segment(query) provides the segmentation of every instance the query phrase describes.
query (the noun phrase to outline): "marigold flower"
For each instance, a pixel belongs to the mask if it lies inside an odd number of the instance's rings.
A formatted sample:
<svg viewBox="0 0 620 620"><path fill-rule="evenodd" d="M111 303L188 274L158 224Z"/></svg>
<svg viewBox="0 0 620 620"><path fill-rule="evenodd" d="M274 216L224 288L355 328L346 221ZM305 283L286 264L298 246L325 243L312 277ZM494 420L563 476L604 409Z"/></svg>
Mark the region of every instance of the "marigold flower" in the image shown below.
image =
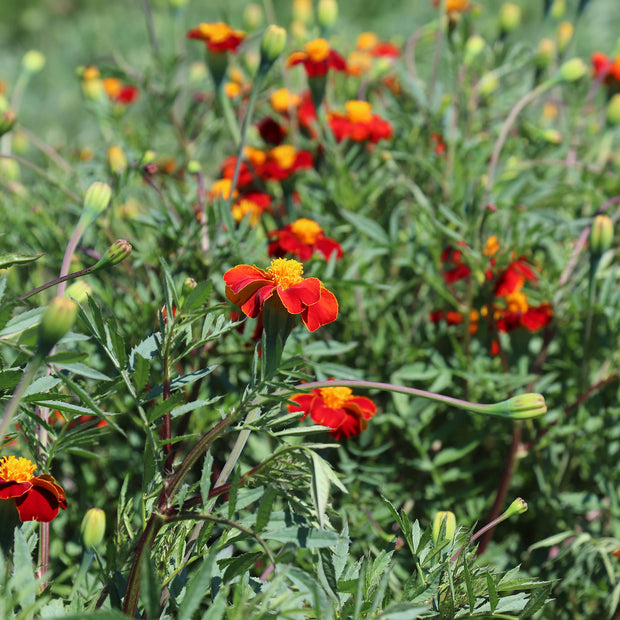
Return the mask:
<svg viewBox="0 0 620 620"><path fill-rule="evenodd" d="M346 113L330 112L329 117L330 126L337 142L348 138L358 142L367 141L375 143L383 139L388 139L392 137L392 128L391 124L372 112L371 104L365 101L353 100L345 103Z"/></svg>
<svg viewBox="0 0 620 620"><path fill-rule="evenodd" d="M492 256L498 252L499 248L499 243L498 239L496 235L491 235L487 240L484 247L483 252L483 256Z"/></svg>
<svg viewBox="0 0 620 620"><path fill-rule="evenodd" d="M249 225L254 226L259 224L263 213L270 208L272 199L268 194L255 192L242 195L231 207L233 217L236 222L241 222L249 213Z"/></svg>
<svg viewBox="0 0 620 620"><path fill-rule="evenodd" d="M215 199L217 198L227 200L230 198L232 191L232 197L235 198L239 195L238 189L232 190L232 182L230 178L223 178L215 181L211 187L210 194L211 198Z"/></svg>
<svg viewBox="0 0 620 620"><path fill-rule="evenodd" d="M390 57L395 58L400 55L400 51L399 47L389 42L384 41L380 41L376 34L371 32L363 32L358 36L356 44L356 50L368 52L371 56L378 57Z"/></svg>
<svg viewBox="0 0 620 620"><path fill-rule="evenodd" d="M470 7L471 4L469 0L446 0L445 9L447 13L459 13L467 11ZM440 0L433 0L433 5L438 8L440 4Z"/></svg>
<svg viewBox="0 0 620 620"><path fill-rule="evenodd" d="M0 459L0 499L9 500L14 500L21 522L28 521L49 522L56 518L60 508L67 509L67 504L64 490L56 482L52 476L45 474L38 476L34 476L34 472L37 466L29 460L23 457L5 456Z"/></svg>
<svg viewBox="0 0 620 620"><path fill-rule="evenodd" d="M283 258L274 258L267 271L251 265L239 265L227 271L224 275L226 286L226 296L233 303L239 306L243 313L250 318L256 318L261 314L265 305L270 304L282 307L291 315L300 315L303 323L311 332L335 320L338 313L338 303L334 295L326 289L318 278L303 278L303 265L297 261Z"/></svg>
<svg viewBox="0 0 620 620"><path fill-rule="evenodd" d="M312 168L314 164L314 160L310 151L304 150L298 151L293 145L280 145L268 151L264 163L256 167L256 173L261 179L266 180L282 181L289 178L291 175L300 170Z"/></svg>
<svg viewBox="0 0 620 620"><path fill-rule="evenodd" d="M306 394L301 393L293 396L289 399L295 402L295 405L288 405L289 412L303 412L302 420L309 415L314 423L332 428L329 433L337 440L358 435L368 427L368 421L375 415L377 409L375 403L367 397L353 396L352 390L347 387L324 387L326 388L315 389Z"/></svg>
<svg viewBox="0 0 620 620"><path fill-rule="evenodd" d="M133 102L138 98L139 92L136 87L128 84L124 84L121 80L117 78L110 77L102 80L103 87L107 94L109 99L113 102L125 105Z"/></svg>
<svg viewBox="0 0 620 620"><path fill-rule="evenodd" d="M512 293L520 291L526 281L533 281L537 280L537 276L529 266L526 259L523 256L512 262L508 266L499 276L494 287L494 295L497 297L504 297Z"/></svg>
<svg viewBox="0 0 620 620"><path fill-rule="evenodd" d="M281 125L275 120L269 116L266 116L257 123L256 126L262 139L267 143L276 146L280 145L284 140L288 132L286 128Z"/></svg>
<svg viewBox="0 0 620 620"><path fill-rule="evenodd" d="M328 41L319 37L306 43L303 51L297 51L292 53L289 57L286 64L288 67L303 64L307 74L310 77L325 76L330 69L338 71L346 71L346 61L340 54L330 48Z"/></svg>
<svg viewBox="0 0 620 620"><path fill-rule="evenodd" d="M281 257L288 253L294 255L301 261L309 260L315 252L322 254L328 260L334 252L338 260L343 254L340 244L334 240L325 236L323 231L319 224L312 220L305 218L301 218L279 230L271 231L267 236L276 238L269 245L268 250L269 256Z"/></svg>
<svg viewBox="0 0 620 620"><path fill-rule="evenodd" d="M246 36L245 32L238 30L233 30L228 24L221 22L215 23L201 23L198 27L191 30L187 33L187 38L194 39L198 39L204 41L208 49L212 52L236 52L239 46Z"/></svg>
<svg viewBox="0 0 620 620"><path fill-rule="evenodd" d="M285 115L291 109L293 109L297 107L301 101L301 99L299 95L292 93L287 88L280 88L272 93L270 97L270 103L274 110Z"/></svg>
<svg viewBox="0 0 620 620"><path fill-rule="evenodd" d="M441 262L451 267L444 270L442 275L446 284L451 284L457 281L467 278L471 273L471 268L463 262L462 251L452 246L448 246L441 254Z"/></svg>

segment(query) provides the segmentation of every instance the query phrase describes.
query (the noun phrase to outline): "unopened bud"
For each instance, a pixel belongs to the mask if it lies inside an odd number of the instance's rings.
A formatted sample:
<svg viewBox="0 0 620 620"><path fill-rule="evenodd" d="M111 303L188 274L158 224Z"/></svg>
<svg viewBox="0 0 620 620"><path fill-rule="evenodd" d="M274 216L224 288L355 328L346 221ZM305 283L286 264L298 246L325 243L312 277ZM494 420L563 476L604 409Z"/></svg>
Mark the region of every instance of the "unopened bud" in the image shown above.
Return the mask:
<svg viewBox="0 0 620 620"><path fill-rule="evenodd" d="M81 529L82 539L85 547L89 549L95 549L100 545L104 538L106 521L105 512L98 508L91 508L84 515L81 525Z"/></svg>
<svg viewBox="0 0 620 620"><path fill-rule="evenodd" d="M579 58L574 58L565 62L560 68L560 76L564 82L574 82L579 80L587 73L588 69L584 61Z"/></svg>
<svg viewBox="0 0 620 620"><path fill-rule="evenodd" d="M121 262L131 254L132 250L132 246L127 240L119 239L114 242L106 251L99 261L93 268L93 271L106 267L115 265Z"/></svg>
<svg viewBox="0 0 620 620"><path fill-rule="evenodd" d="M95 182L87 189L84 199L82 213L80 219L81 226L85 228L91 225L95 220L107 207L110 201L111 195L111 190L110 186L102 182Z"/></svg>
<svg viewBox="0 0 620 620"><path fill-rule="evenodd" d="M557 145L561 144L563 140L563 136L561 132L557 130L553 129L546 129L541 132L542 138L547 142L551 144Z"/></svg>
<svg viewBox="0 0 620 620"><path fill-rule="evenodd" d="M110 146L107 151L108 167L113 174L121 175L127 168L128 162L125 154L122 148L118 146Z"/></svg>
<svg viewBox="0 0 620 620"><path fill-rule="evenodd" d="M527 503L522 498L518 498L513 501L505 512L502 516L506 519L516 514L522 514L526 512L528 508Z"/></svg>
<svg viewBox="0 0 620 620"><path fill-rule="evenodd" d="M558 20L563 18L566 11L566 0L554 0L553 4L551 8L551 15L553 18Z"/></svg>
<svg viewBox="0 0 620 620"><path fill-rule="evenodd" d="M519 26L521 21L521 11L520 7L512 3L506 3L500 8L499 21L501 30L506 33L511 32Z"/></svg>
<svg viewBox="0 0 620 620"><path fill-rule="evenodd" d="M306 26L311 24L313 20L313 5L312 0L294 0L292 10L293 21L298 22Z"/></svg>
<svg viewBox="0 0 620 620"><path fill-rule="evenodd" d="M265 67L270 67L283 52L286 42L286 29L272 24L264 32L261 40L260 51L260 64Z"/></svg>
<svg viewBox="0 0 620 620"><path fill-rule="evenodd" d="M544 398L541 394L533 393L527 393L521 395L515 396L507 400L488 406L486 413L514 419L528 419L538 417L546 413L547 409Z"/></svg>
<svg viewBox="0 0 620 620"><path fill-rule="evenodd" d="M494 92L496 91L499 86L499 81L497 75L493 72L488 72L482 76L478 84L478 90L481 96L486 97L490 96Z"/></svg>
<svg viewBox="0 0 620 620"><path fill-rule="evenodd" d="M79 280L74 282L68 286L65 292L65 296L69 298L73 299L80 304L86 302L88 297L92 294L92 286L83 280Z"/></svg>
<svg viewBox="0 0 620 620"><path fill-rule="evenodd" d="M191 174L197 174L201 172L202 171L202 167L199 161L195 160L190 160L187 165L187 171Z"/></svg>
<svg viewBox="0 0 620 620"><path fill-rule="evenodd" d="M616 125L620 124L620 92L612 96L607 106L606 114L608 122L612 125Z"/></svg>
<svg viewBox="0 0 620 620"><path fill-rule="evenodd" d="M36 50L32 50L27 52L22 59L22 66L26 72L31 74L35 74L41 71L46 63L46 59L44 55L40 52Z"/></svg>
<svg viewBox="0 0 620 620"><path fill-rule="evenodd" d="M78 307L74 300L64 297L56 297L49 303L42 316L38 331L37 350L41 355L47 355L56 344L61 340L74 324Z"/></svg>
<svg viewBox="0 0 620 620"><path fill-rule="evenodd" d="M604 214L600 214L594 217L590 232L590 252L595 257L600 257L603 253L611 248L613 240L613 223L610 217Z"/></svg>
<svg viewBox="0 0 620 620"><path fill-rule="evenodd" d="M197 287L197 283L195 279L189 277L184 280L184 282L182 288L182 296L186 296Z"/></svg>
<svg viewBox="0 0 620 620"><path fill-rule="evenodd" d="M542 69L548 66L552 61L555 55L556 50L556 46L553 40L548 38L543 38L539 43L535 55L534 60L537 67Z"/></svg>
<svg viewBox="0 0 620 620"><path fill-rule="evenodd" d="M317 21L321 27L327 29L333 27L338 17L338 5L336 0L319 0L317 11Z"/></svg>
<svg viewBox="0 0 620 620"><path fill-rule="evenodd" d="M9 109L7 109L0 113L0 136L1 136L10 131L14 126L17 120L17 116L15 112Z"/></svg>
<svg viewBox="0 0 620 620"><path fill-rule="evenodd" d="M470 64L474 59L478 57L483 50L485 46L485 40L481 36L477 35L472 35L466 40L465 47L464 60L466 64Z"/></svg>
<svg viewBox="0 0 620 620"><path fill-rule="evenodd" d="M563 21L558 26L556 35L558 50L561 55L567 48L569 44L572 39L574 31L574 27L571 22Z"/></svg>
<svg viewBox="0 0 620 620"><path fill-rule="evenodd" d="M244 28L249 31L254 31L261 27L264 21L264 13L262 8L258 3L250 2L245 8L243 14L243 20Z"/></svg>
<svg viewBox="0 0 620 620"><path fill-rule="evenodd" d="M450 511L439 511L434 516L432 524L432 539L435 544L446 539L452 539L456 530L456 519L454 513Z"/></svg>

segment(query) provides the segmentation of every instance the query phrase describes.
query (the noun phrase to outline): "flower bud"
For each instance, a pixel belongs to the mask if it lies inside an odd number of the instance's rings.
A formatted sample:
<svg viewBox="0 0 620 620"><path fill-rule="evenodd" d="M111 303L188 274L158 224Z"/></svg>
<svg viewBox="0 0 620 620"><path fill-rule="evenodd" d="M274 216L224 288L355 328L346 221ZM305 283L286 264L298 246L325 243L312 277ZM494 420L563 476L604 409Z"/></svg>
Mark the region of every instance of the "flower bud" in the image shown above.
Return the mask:
<svg viewBox="0 0 620 620"><path fill-rule="evenodd" d="M127 240L119 239L114 242L107 250L95 266L93 267L93 271L106 267L115 265L121 262L131 254L132 250L132 246Z"/></svg>
<svg viewBox="0 0 620 620"><path fill-rule="evenodd" d="M456 521L454 513L450 511L439 511L434 516L432 524L432 539L435 545L436 544L446 539L451 540L455 534L456 528ZM444 528L444 532L442 537L442 528Z"/></svg>
<svg viewBox="0 0 620 620"><path fill-rule="evenodd" d="M37 350L41 355L47 355L51 350L71 328L75 321L78 306L74 300L64 297L56 297L49 303L42 316L38 331Z"/></svg>
<svg viewBox="0 0 620 620"><path fill-rule="evenodd" d="M264 32L261 40L260 51L260 65L266 67L270 67L281 54L283 52L286 42L286 29L272 24Z"/></svg>
<svg viewBox="0 0 620 620"><path fill-rule="evenodd" d="M187 165L187 171L191 174L197 174L201 172L202 171L202 167L199 161L195 160L190 160Z"/></svg>
<svg viewBox="0 0 620 620"><path fill-rule="evenodd" d="M249 31L253 31L261 27L264 21L264 13L262 8L258 3L250 2L245 8L243 14L243 22L245 30Z"/></svg>
<svg viewBox="0 0 620 620"><path fill-rule="evenodd" d="M611 125L616 125L620 124L620 93L615 93L611 98L607 106L606 114L607 120Z"/></svg>
<svg viewBox="0 0 620 620"><path fill-rule="evenodd" d="M554 0L553 4L550 11L553 18L558 20L563 18L566 11L566 0Z"/></svg>
<svg viewBox="0 0 620 620"><path fill-rule="evenodd" d="M125 154L121 147L115 145L108 148L107 154L108 166L110 171L114 174L121 175L127 168L128 162Z"/></svg>
<svg viewBox="0 0 620 620"><path fill-rule="evenodd" d="M36 50L31 50L26 53L22 59L22 66L27 73L31 74L35 74L41 71L45 65L46 59L44 55L40 52Z"/></svg>
<svg viewBox="0 0 620 620"><path fill-rule="evenodd" d="M541 394L533 393L527 393L516 396L504 401L488 406L486 413L514 419L528 419L538 417L546 413L547 409L544 398Z"/></svg>
<svg viewBox="0 0 620 620"><path fill-rule="evenodd" d="M499 19L501 31L505 33L511 32L519 26L521 22L521 11L520 7L512 3L505 3L500 9Z"/></svg>
<svg viewBox="0 0 620 620"><path fill-rule="evenodd" d="M100 545L103 540L105 532L106 519L104 511L98 508L91 508L84 515L81 525L81 532L84 545L87 549L95 549Z"/></svg>
<svg viewBox="0 0 620 620"><path fill-rule="evenodd" d="M521 498L516 498L510 505L507 509L502 516L506 519L516 514L521 514L527 511L528 506L526 502Z"/></svg>
<svg viewBox="0 0 620 620"><path fill-rule="evenodd" d="M0 113L0 136L1 136L10 131L14 126L17 120L17 116L15 112L9 109L7 109Z"/></svg>
<svg viewBox="0 0 620 620"><path fill-rule="evenodd" d="M492 72L488 72L483 75L478 83L478 91L482 97L487 97L497 90L499 86L499 81L496 73Z"/></svg>
<svg viewBox="0 0 620 620"><path fill-rule="evenodd" d="M588 71L586 64L581 58L574 58L565 62L560 68L560 76L564 82L575 82L582 78Z"/></svg>
<svg viewBox="0 0 620 620"><path fill-rule="evenodd" d="M182 288L182 296L186 296L197 287L197 283L194 278L189 277L184 280L184 282Z"/></svg>
<svg viewBox="0 0 620 620"><path fill-rule="evenodd" d="M292 10L293 21L298 22L306 26L311 24L313 20L313 7L312 0L294 0Z"/></svg>
<svg viewBox="0 0 620 620"><path fill-rule="evenodd" d="M317 20L320 26L325 29L333 27L338 17L338 5L336 0L319 0L317 11Z"/></svg>
<svg viewBox="0 0 620 620"><path fill-rule="evenodd" d="M563 140L563 136L561 132L557 130L549 128L542 131L541 136L545 141L551 144L557 145L561 144Z"/></svg>
<svg viewBox="0 0 620 620"><path fill-rule="evenodd" d="M558 26L556 36L557 44L559 53L562 54L567 48L569 44L572 39L574 31L574 27L571 22L566 21L562 21Z"/></svg>
<svg viewBox="0 0 620 620"><path fill-rule="evenodd" d="M541 69L549 66L555 56L556 46L553 40L548 38L544 38L540 40L534 57L534 61L537 67Z"/></svg>
<svg viewBox="0 0 620 620"><path fill-rule="evenodd" d="M466 64L471 64L472 61L479 56L482 51L483 51L486 44L484 39L478 35L473 35L468 38L465 44L464 60Z"/></svg>
<svg viewBox="0 0 620 620"><path fill-rule="evenodd" d="M84 211L89 211L97 214L98 215L106 209L111 199L111 188L108 184L101 182L94 182L87 190L84 198L83 207Z"/></svg>
<svg viewBox="0 0 620 620"><path fill-rule="evenodd" d="M73 299L80 304L86 302L88 297L92 294L92 286L83 280L79 280L74 282L68 286L65 292L65 296Z"/></svg>
<svg viewBox="0 0 620 620"><path fill-rule="evenodd" d="M598 214L594 219L591 227L589 240L590 244L590 252L595 257L599 257L606 251L612 247L613 237L613 223L609 216L602 214Z"/></svg>

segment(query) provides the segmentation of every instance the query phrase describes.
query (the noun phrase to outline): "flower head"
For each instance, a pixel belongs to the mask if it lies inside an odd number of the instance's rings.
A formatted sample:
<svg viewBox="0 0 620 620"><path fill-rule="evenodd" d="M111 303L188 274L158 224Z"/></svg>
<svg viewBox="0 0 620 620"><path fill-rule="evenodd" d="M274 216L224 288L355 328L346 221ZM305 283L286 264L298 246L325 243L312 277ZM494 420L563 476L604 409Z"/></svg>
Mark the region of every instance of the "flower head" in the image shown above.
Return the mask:
<svg viewBox="0 0 620 620"><path fill-rule="evenodd" d="M38 476L34 476L34 471L37 466L29 460L22 457L7 456L0 458L0 499L7 500L14 500L21 521L29 521L50 522L57 516L60 508L66 509L67 505L64 490L58 485L53 477L45 474Z"/></svg>
<svg viewBox="0 0 620 620"><path fill-rule="evenodd" d="M372 112L371 104L365 101L353 100L345 103L345 113L333 112L329 113L329 120L332 131L337 141L341 141L348 138L357 142L369 141L375 143L383 139L388 139L392 137L393 132L391 124Z"/></svg>
<svg viewBox="0 0 620 620"><path fill-rule="evenodd" d="M245 32L238 30L234 30L225 23L221 22L215 23L201 23L198 27L191 30L187 33L187 38L203 40L208 48L212 52L221 53L229 51L235 52L246 36Z"/></svg>
<svg viewBox="0 0 620 620"><path fill-rule="evenodd" d="M254 226L259 224L263 213L270 208L271 202L271 197L267 194L255 192L251 192L240 196L231 207L233 217L236 222L241 222L249 213L249 225Z"/></svg>
<svg viewBox="0 0 620 620"><path fill-rule="evenodd" d="M366 397L354 396L352 390L347 387L326 387L315 389L306 394L296 394L289 399L297 404L288 406L290 412L303 412L302 420L309 414L313 422L331 428L330 433L337 440L357 435L367 428L367 423L376 413L376 406L373 401Z"/></svg>
<svg viewBox="0 0 620 620"><path fill-rule="evenodd" d="M266 304L278 306L293 315L300 315L303 323L311 332L335 320L338 313L338 303L334 295L326 289L318 278L303 278L303 265L297 261L283 258L274 258L266 271L252 265L239 265L227 271L224 275L226 286L226 296L233 303L239 306L243 313L250 318L256 318L261 314Z"/></svg>
<svg viewBox="0 0 620 620"><path fill-rule="evenodd" d="M113 102L125 105L132 103L138 98L139 92L135 86L128 84L124 84L120 79L112 77L102 79L103 86L109 99Z"/></svg>
<svg viewBox="0 0 620 620"><path fill-rule="evenodd" d="M270 232L269 236L275 238L269 245L268 251L269 255L281 257L288 253L294 255L301 261L309 260L316 251L328 259L336 252L336 258L341 258L343 254L340 244L334 240L325 236L323 231L319 224L312 220L305 218L301 218L281 229Z"/></svg>
<svg viewBox="0 0 620 620"><path fill-rule="evenodd" d="M314 164L314 160L310 151L304 150L297 150L294 146L283 144L270 149L266 154L265 161L260 165L256 166L256 172L259 177L264 180L282 181L287 179L299 170L311 168Z"/></svg>
<svg viewBox="0 0 620 620"><path fill-rule="evenodd" d="M319 37L306 43L303 51L293 52L289 57L286 64L291 67L302 63L309 77L325 76L330 69L338 71L346 71L346 61L340 54L330 48L328 41Z"/></svg>

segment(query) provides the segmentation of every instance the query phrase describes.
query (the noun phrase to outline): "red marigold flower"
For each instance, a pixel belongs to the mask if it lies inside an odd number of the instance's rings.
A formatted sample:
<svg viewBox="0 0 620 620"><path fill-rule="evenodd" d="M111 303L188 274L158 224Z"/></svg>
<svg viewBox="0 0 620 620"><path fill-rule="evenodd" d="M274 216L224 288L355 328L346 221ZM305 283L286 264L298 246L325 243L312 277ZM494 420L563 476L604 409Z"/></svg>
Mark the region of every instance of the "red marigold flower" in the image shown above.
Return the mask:
<svg viewBox="0 0 620 620"><path fill-rule="evenodd" d="M268 194L256 192L252 192L240 196L231 207L233 217L236 222L242 221L245 216L249 214L249 225L254 226L259 224L263 213L270 208L272 199Z"/></svg>
<svg viewBox="0 0 620 620"><path fill-rule="evenodd" d="M237 187L242 188L248 186L253 182L257 169L265 163L267 156L265 152L254 147L246 146L243 152L245 161L241 163L239 175L237 182ZM237 159L236 155L231 155L225 159L221 167L223 179L232 179Z"/></svg>
<svg viewBox="0 0 620 620"><path fill-rule="evenodd" d="M346 114L331 112L328 117L332 131L337 141L341 141L347 138L357 142L368 141L375 143L383 139L388 139L392 137L392 125L371 111L371 104L365 101L354 100L345 103Z"/></svg>
<svg viewBox="0 0 620 620"><path fill-rule="evenodd" d="M307 74L310 77L325 76L330 69L338 71L346 71L346 61L340 54L330 48L328 41L319 37L306 43L303 51L293 52L289 57L286 64L288 67L303 64Z"/></svg>
<svg viewBox="0 0 620 620"><path fill-rule="evenodd" d="M33 473L37 466L29 460L22 457L7 456L0 458L0 499L9 500L14 500L21 522L28 521L49 522L56 518L60 508L67 509L67 504L64 490L56 482L52 476L45 474L36 477Z"/></svg>
<svg viewBox="0 0 620 620"><path fill-rule="evenodd" d="M351 389L346 387L324 387L326 388L315 389L306 394L297 394L289 398L297 404L288 406L290 412L303 412L302 420L309 414L314 423L332 428L329 433L337 440L358 435L368 427L367 421L371 419L376 413L376 406L373 401L366 397L354 396Z"/></svg>
<svg viewBox="0 0 620 620"><path fill-rule="evenodd" d="M366 52L375 57L382 57L395 58L400 55L400 48L392 43L384 41L380 41L376 34L369 32L363 32L358 36L356 44L356 50Z"/></svg>
<svg viewBox="0 0 620 620"><path fill-rule="evenodd" d="M303 278L303 265L297 261L283 258L274 258L267 271L251 265L239 265L227 271L224 275L226 286L226 296L233 303L239 306L243 313L253 319L260 315L266 303L278 304L291 314L300 315L303 323L311 332L335 320L338 313L338 303L334 295L326 289L318 278Z"/></svg>
<svg viewBox="0 0 620 620"><path fill-rule="evenodd" d="M268 236L277 238L269 244L268 250L269 256L281 257L288 253L294 255L301 261L309 260L315 252L320 252L327 260L335 251L337 259L341 258L343 254L340 244L334 240L325 236L321 227L315 221L305 218L301 218L281 229L270 232Z"/></svg>
<svg viewBox="0 0 620 620"><path fill-rule="evenodd" d="M235 52L246 36L245 32L238 30L234 30L225 23L221 22L215 23L201 23L198 27L191 30L187 33L187 38L203 40L210 51L215 52Z"/></svg>
<svg viewBox="0 0 620 620"><path fill-rule="evenodd" d="M103 86L110 100L115 103L119 103L124 105L132 103L137 99L139 92L135 86L122 83L120 79L111 77L102 80Z"/></svg>
<svg viewBox="0 0 620 620"><path fill-rule="evenodd" d="M257 123L257 128L262 139L266 142L275 146L280 145L286 136L287 130L275 120L269 116L267 116Z"/></svg>
<svg viewBox="0 0 620 620"><path fill-rule="evenodd" d="M311 168L314 164L314 160L310 151L304 150L298 151L293 145L280 145L270 150L266 153L266 159L262 165L256 167L256 173L261 179L266 180L283 181L299 170Z"/></svg>
<svg viewBox="0 0 620 620"><path fill-rule="evenodd" d="M620 85L620 54L613 59L600 52L595 52L590 56L594 71L594 77L601 80L607 85Z"/></svg>
<svg viewBox="0 0 620 620"><path fill-rule="evenodd" d="M528 264L527 260L523 256L512 262L499 276L495 284L494 291L495 296L500 297L504 297L514 292L519 292L526 280L527 281L537 280L537 276Z"/></svg>

